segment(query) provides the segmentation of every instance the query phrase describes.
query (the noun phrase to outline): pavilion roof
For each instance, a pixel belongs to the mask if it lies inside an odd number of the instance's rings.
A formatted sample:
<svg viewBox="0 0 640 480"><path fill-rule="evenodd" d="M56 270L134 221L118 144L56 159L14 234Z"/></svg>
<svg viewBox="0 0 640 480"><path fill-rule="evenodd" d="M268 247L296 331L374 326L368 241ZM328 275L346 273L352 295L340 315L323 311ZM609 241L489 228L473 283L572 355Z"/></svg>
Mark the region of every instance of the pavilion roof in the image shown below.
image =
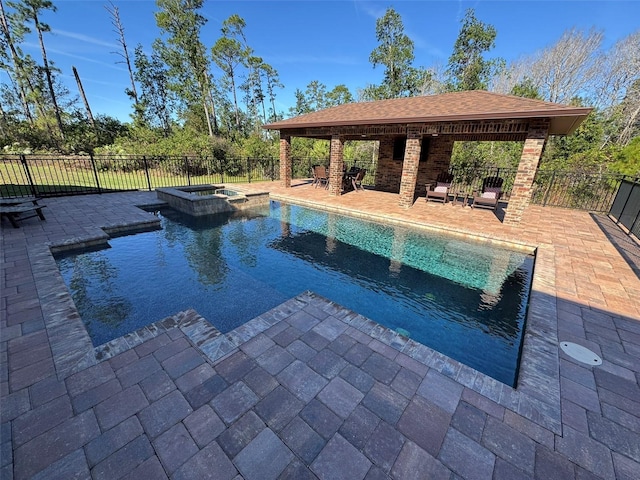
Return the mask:
<svg viewBox="0 0 640 480"><path fill-rule="evenodd" d="M376 101L344 104L262 126L266 129L284 130L311 127L350 126L362 125L428 123L459 121L519 119L530 118L550 118L550 134L565 135L572 133L592 110L592 108L571 106L538 100L477 90L426 96L409 97Z"/></svg>

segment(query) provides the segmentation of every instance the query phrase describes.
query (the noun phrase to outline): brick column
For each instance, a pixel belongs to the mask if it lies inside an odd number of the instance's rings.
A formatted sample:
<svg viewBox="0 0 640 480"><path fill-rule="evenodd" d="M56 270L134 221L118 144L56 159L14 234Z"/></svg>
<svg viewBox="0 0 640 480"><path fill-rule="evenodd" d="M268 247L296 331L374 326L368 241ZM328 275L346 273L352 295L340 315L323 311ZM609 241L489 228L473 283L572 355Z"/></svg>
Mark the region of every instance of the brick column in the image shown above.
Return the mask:
<svg viewBox="0 0 640 480"><path fill-rule="evenodd" d="M291 136L281 135L280 140L280 185L289 189L291 186L292 172L291 149Z"/></svg>
<svg viewBox="0 0 640 480"><path fill-rule="evenodd" d="M421 135L417 129L409 128L408 130L400 187L400 199L399 204L401 207L408 208L412 206L414 201L420 156L421 146Z"/></svg>
<svg viewBox="0 0 640 480"><path fill-rule="evenodd" d="M330 146L330 156L329 179L329 194L332 196L341 196L344 165L343 151L344 145L344 138L338 135L332 135Z"/></svg>
<svg viewBox="0 0 640 480"><path fill-rule="evenodd" d="M504 219L504 224L511 225L517 225L520 221L524 211L530 201L532 193L533 183L545 143L548 137L549 123L548 119L538 119L531 122L523 148L522 153L508 205Z"/></svg>

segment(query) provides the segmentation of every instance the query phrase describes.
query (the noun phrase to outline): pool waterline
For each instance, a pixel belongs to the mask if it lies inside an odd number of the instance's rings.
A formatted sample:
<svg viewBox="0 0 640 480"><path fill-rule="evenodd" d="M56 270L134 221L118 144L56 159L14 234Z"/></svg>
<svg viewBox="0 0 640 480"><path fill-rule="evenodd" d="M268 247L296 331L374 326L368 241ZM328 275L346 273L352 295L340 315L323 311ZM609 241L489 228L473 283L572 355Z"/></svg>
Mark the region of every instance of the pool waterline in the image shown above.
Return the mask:
<svg viewBox="0 0 640 480"><path fill-rule="evenodd" d="M440 298L453 308L457 302L448 300L448 290L461 290L460 283L468 282L467 288L475 289L474 300L484 305L500 301L499 293L489 285L484 292L478 291L488 268L466 278L446 278L417 268L416 252L420 254L421 248L411 247L404 258L392 241L386 242L387 258L365 250L380 248L375 242L363 248L348 244L352 239L366 241L366 235L361 235L362 228L352 228L353 220L346 217L333 217L335 225L331 226L326 212L306 226L298 225L301 219L306 221L310 213L295 206L273 203L268 216L236 215L243 219L236 223L227 221L233 216L216 216L222 227L230 232L232 240L222 240L210 230L210 218L189 220L197 242L205 242L208 248L215 251L194 255L201 263L212 265L212 259L220 253L231 254L228 264L218 264L210 271L199 269L196 276L204 276L209 285L216 285L215 276L229 276L237 290L226 288L227 296L233 296L232 307L239 297L251 303L263 304L260 313L296 295L302 290L312 290L322 296L375 320L378 310L393 318L393 306L379 304L381 295L389 297L395 302L405 302L404 308L409 316L416 318L416 295L407 300L395 299L413 284L422 282L428 276L434 285L419 292L417 303L433 304ZM493 336L508 337L517 344L518 354L524 328L525 306L519 331L519 341L515 341L514 332L491 322L485 326ZM322 285L308 288L304 281L315 278L315 270L322 271L341 291L334 295ZM286 280L275 282L269 272L273 265L283 262L285 258L293 265ZM473 327L463 326L447 327L441 314L437 316L435 331L427 331L428 336L441 336L449 331L468 330ZM244 244L241 240L250 229L269 237L268 245ZM455 260L458 254L471 247L461 246L456 241L441 249L442 256ZM175 225L164 218L164 229L155 233L170 236L191 234L178 232ZM265 264L268 268L254 279L248 276L249 267L253 262ZM134 288L140 297L151 294L145 279L153 276L141 274L143 282ZM416 330L401 323L387 327L399 332L405 330L416 340ZM374 286L363 276L363 272L377 276L382 271L383 284ZM322 235L322 229L338 227L337 235L326 237ZM126 299L120 298L115 304L116 310L126 310ZM197 308L195 309L216 326L216 314L205 314ZM510 271L509 258L500 256L504 271ZM359 285L346 287L346 282L355 278ZM451 353L422 341L433 348L455 358ZM263 299L275 293L274 305ZM413 233L405 229L401 235L412 237ZM112 251L118 250L118 242L114 239ZM489 296L483 300L477 300L483 293ZM189 284L184 286L185 292L191 288ZM462 311L462 323L467 322ZM378 227L367 226L376 232ZM105 272L110 270L106 261ZM296 269L300 269L300 275L296 276ZM184 309L194 305L183 305ZM150 251L143 247L146 254Z"/></svg>

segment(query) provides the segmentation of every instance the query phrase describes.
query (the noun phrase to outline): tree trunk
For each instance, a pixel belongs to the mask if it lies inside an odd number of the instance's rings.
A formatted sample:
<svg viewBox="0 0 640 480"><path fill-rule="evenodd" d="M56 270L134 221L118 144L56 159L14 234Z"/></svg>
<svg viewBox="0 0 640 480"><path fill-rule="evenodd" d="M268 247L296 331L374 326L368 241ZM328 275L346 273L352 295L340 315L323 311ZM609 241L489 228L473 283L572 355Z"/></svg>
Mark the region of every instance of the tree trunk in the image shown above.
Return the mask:
<svg viewBox="0 0 640 480"><path fill-rule="evenodd" d="M638 105L633 112L629 115L627 119L620 135L619 140L620 145L624 147L629 144L632 138L632 134L635 126L637 124L637 120L640 115L640 105Z"/></svg>
<svg viewBox="0 0 640 480"><path fill-rule="evenodd" d="M203 105L206 119L207 123L208 131L209 136L212 137L214 136L213 133L210 115L209 114L208 103L206 98L204 98L203 101Z"/></svg>
<svg viewBox="0 0 640 480"><path fill-rule="evenodd" d="M91 124L93 129L96 130L95 122L87 99L78 73L75 66L71 66L78 86L78 88L86 108L88 118Z"/></svg>
<svg viewBox="0 0 640 480"><path fill-rule="evenodd" d="M29 106L26 95L22 70L20 61L12 41L9 25L6 17L2 1L0 0L0 19L3 35L11 53L12 61L14 65L16 81L23 109L23 112L30 125L34 123Z"/></svg>
<svg viewBox="0 0 640 480"><path fill-rule="evenodd" d="M216 136L219 132L219 129L217 121L215 105L213 97L210 86L211 82L208 73L205 69L204 74L205 78L207 87L207 93L208 97L211 107L211 115L213 119L213 131Z"/></svg>
<svg viewBox="0 0 640 480"><path fill-rule="evenodd" d="M130 78L131 86L131 93L136 104L139 102L135 83L133 70L131 64L124 33L124 29L119 16L119 9L110 1L111 9L105 6L105 9L108 11L112 18L112 24L119 36L118 41L123 49L123 53L115 52L116 53L124 58L124 62L126 63Z"/></svg>
<svg viewBox="0 0 640 480"><path fill-rule="evenodd" d="M42 32L36 10L32 7L32 14L38 35L43 61L44 68L47 80L48 87L53 105L56 119L61 138L64 140L64 129L59 108L56 99L51 72L48 62L42 34Z"/></svg>
<svg viewBox="0 0 640 480"><path fill-rule="evenodd" d="M233 96L235 112L236 127L238 132L240 131L239 109L238 108L237 97L235 85L235 79L232 71L230 76L231 80Z"/></svg>
<svg viewBox="0 0 640 480"><path fill-rule="evenodd" d="M1 118L0 125L0 134L4 135L5 133L5 126L7 123L7 118L5 113L3 109L2 110L2 106L0 103L0 114Z"/></svg>
<svg viewBox="0 0 640 480"><path fill-rule="evenodd" d="M200 91L200 95L202 96L202 102L208 129L208 135L213 138L213 132L211 120L209 113L208 99L207 95L208 89L203 83L201 78L197 80L198 87ZM205 79L207 78L205 72Z"/></svg>

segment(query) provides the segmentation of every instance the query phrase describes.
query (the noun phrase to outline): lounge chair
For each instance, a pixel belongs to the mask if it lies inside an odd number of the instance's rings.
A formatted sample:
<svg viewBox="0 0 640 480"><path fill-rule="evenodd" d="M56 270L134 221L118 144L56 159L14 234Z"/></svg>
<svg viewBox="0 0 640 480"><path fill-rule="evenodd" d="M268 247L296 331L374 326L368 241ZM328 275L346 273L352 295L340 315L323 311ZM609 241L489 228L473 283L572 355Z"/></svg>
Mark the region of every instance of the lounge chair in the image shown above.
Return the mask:
<svg viewBox="0 0 640 480"><path fill-rule="evenodd" d="M503 179L499 177L488 177L483 180L482 192L474 191L473 194L473 202L471 206L473 208L478 207L489 208L495 211L497 208L499 200L502 194Z"/></svg>
<svg viewBox="0 0 640 480"><path fill-rule="evenodd" d="M453 182L453 175L449 173L442 173L438 175L435 183L430 183L426 184L426 201L433 200L445 203L448 201L449 191Z"/></svg>
<svg viewBox="0 0 640 480"><path fill-rule="evenodd" d="M313 173L314 179L313 183L316 188L320 185L325 185L323 186L328 187L328 179L327 170L325 166L317 165L313 167Z"/></svg>
<svg viewBox="0 0 640 480"><path fill-rule="evenodd" d="M0 202L0 218L5 217L8 219L14 228L19 228L18 222L29 218L38 217L43 221L45 220L42 210L46 205L37 204L39 199L32 197L24 197L26 198L8 199L2 199Z"/></svg>

